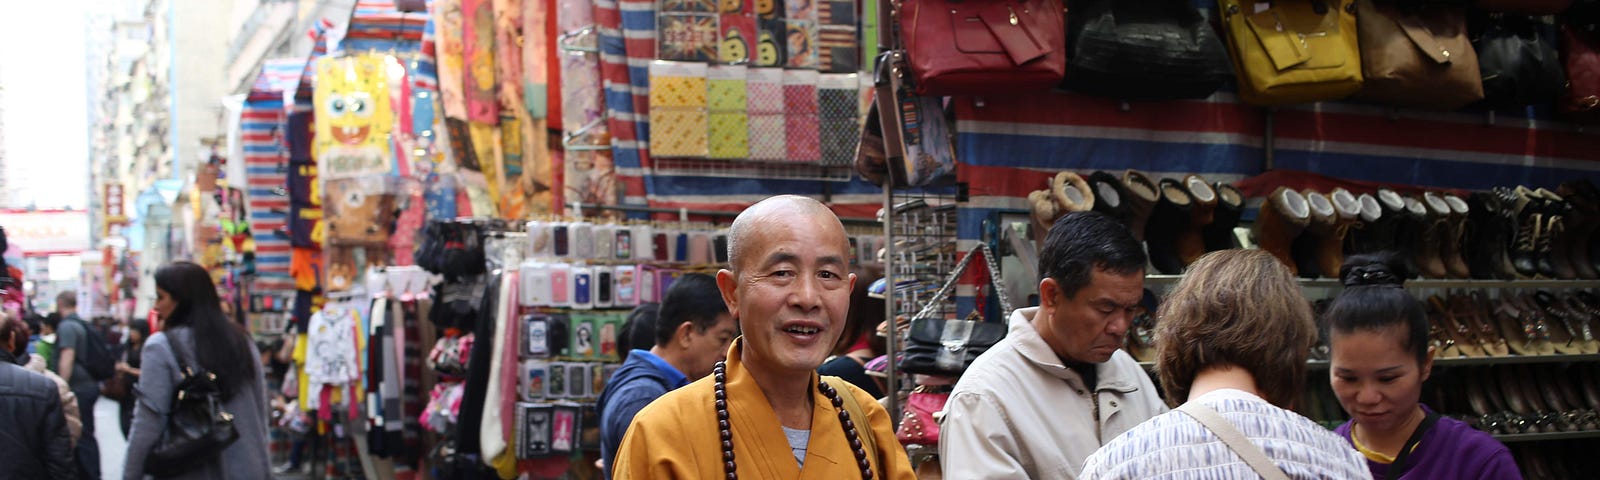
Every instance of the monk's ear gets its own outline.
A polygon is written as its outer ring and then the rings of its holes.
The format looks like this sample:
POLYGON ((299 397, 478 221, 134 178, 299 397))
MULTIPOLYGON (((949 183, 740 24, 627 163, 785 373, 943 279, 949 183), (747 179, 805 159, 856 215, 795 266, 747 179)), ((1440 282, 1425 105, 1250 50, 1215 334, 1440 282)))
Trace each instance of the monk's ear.
POLYGON ((732 315, 736 323, 739 319, 738 310, 738 299, 736 295, 737 283, 737 275, 729 269, 720 269, 716 275, 716 283, 730 315, 732 315))

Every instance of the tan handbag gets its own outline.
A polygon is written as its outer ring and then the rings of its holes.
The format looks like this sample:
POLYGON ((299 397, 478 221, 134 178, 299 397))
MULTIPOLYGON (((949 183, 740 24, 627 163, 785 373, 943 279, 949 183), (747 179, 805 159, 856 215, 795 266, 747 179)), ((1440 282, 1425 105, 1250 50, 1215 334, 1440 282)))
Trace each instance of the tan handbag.
POLYGON ((1468 37, 1465 13, 1462 8, 1445 6, 1422 6, 1404 11, 1393 4, 1376 4, 1371 0, 1357 0, 1359 37, 1364 85, 1356 97, 1365 100, 1400 106, 1444 110, 1454 110, 1484 98, 1483 84, 1477 56, 1468 37))
POLYGON ((1343 99, 1361 89, 1362 79, 1354 0, 1218 0, 1223 23, 1238 79, 1240 99, 1254 105, 1269 106, 1343 99))

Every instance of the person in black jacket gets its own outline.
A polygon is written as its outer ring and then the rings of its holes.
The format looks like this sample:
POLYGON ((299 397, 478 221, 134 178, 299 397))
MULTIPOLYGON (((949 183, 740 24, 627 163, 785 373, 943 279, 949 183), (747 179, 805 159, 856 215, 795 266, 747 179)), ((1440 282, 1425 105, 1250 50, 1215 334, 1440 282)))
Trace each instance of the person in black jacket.
MULTIPOLYGON (((16 348, 20 343, 10 329, 0 329, 0 376, 0 480, 21 479, 78 479, 73 452, 57 385, 44 376, 29 371, 17 364, 18 355, 26 355, 25 350, 16 348)), ((6 320, 0 315, 0 324, 6 320)))

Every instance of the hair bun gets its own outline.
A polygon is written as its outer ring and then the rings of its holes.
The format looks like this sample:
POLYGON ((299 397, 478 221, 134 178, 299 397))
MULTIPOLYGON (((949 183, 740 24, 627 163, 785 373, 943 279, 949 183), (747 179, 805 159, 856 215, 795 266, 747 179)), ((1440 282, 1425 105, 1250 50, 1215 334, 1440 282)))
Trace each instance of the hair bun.
POLYGON ((1344 287, 1390 285, 1397 287, 1402 287, 1406 274, 1405 265, 1392 254, 1378 254, 1374 255, 1360 255, 1349 257, 1341 270, 1341 282, 1344 287))

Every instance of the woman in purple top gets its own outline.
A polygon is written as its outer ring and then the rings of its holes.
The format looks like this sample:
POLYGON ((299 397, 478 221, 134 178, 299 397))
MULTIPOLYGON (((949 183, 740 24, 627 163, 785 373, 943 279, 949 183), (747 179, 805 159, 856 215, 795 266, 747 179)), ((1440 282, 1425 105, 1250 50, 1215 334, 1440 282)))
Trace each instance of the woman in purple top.
POLYGON ((1340 272, 1345 289, 1333 300, 1325 315, 1331 349, 1331 385, 1342 406, 1352 419, 1336 431, 1364 456, 1375 479, 1522 479, 1510 451, 1491 436, 1457 420, 1441 416, 1419 403, 1423 383, 1430 375, 1434 353, 1428 337, 1429 326, 1422 303, 1401 287, 1406 274, 1403 262, 1390 255, 1349 257, 1340 272))

